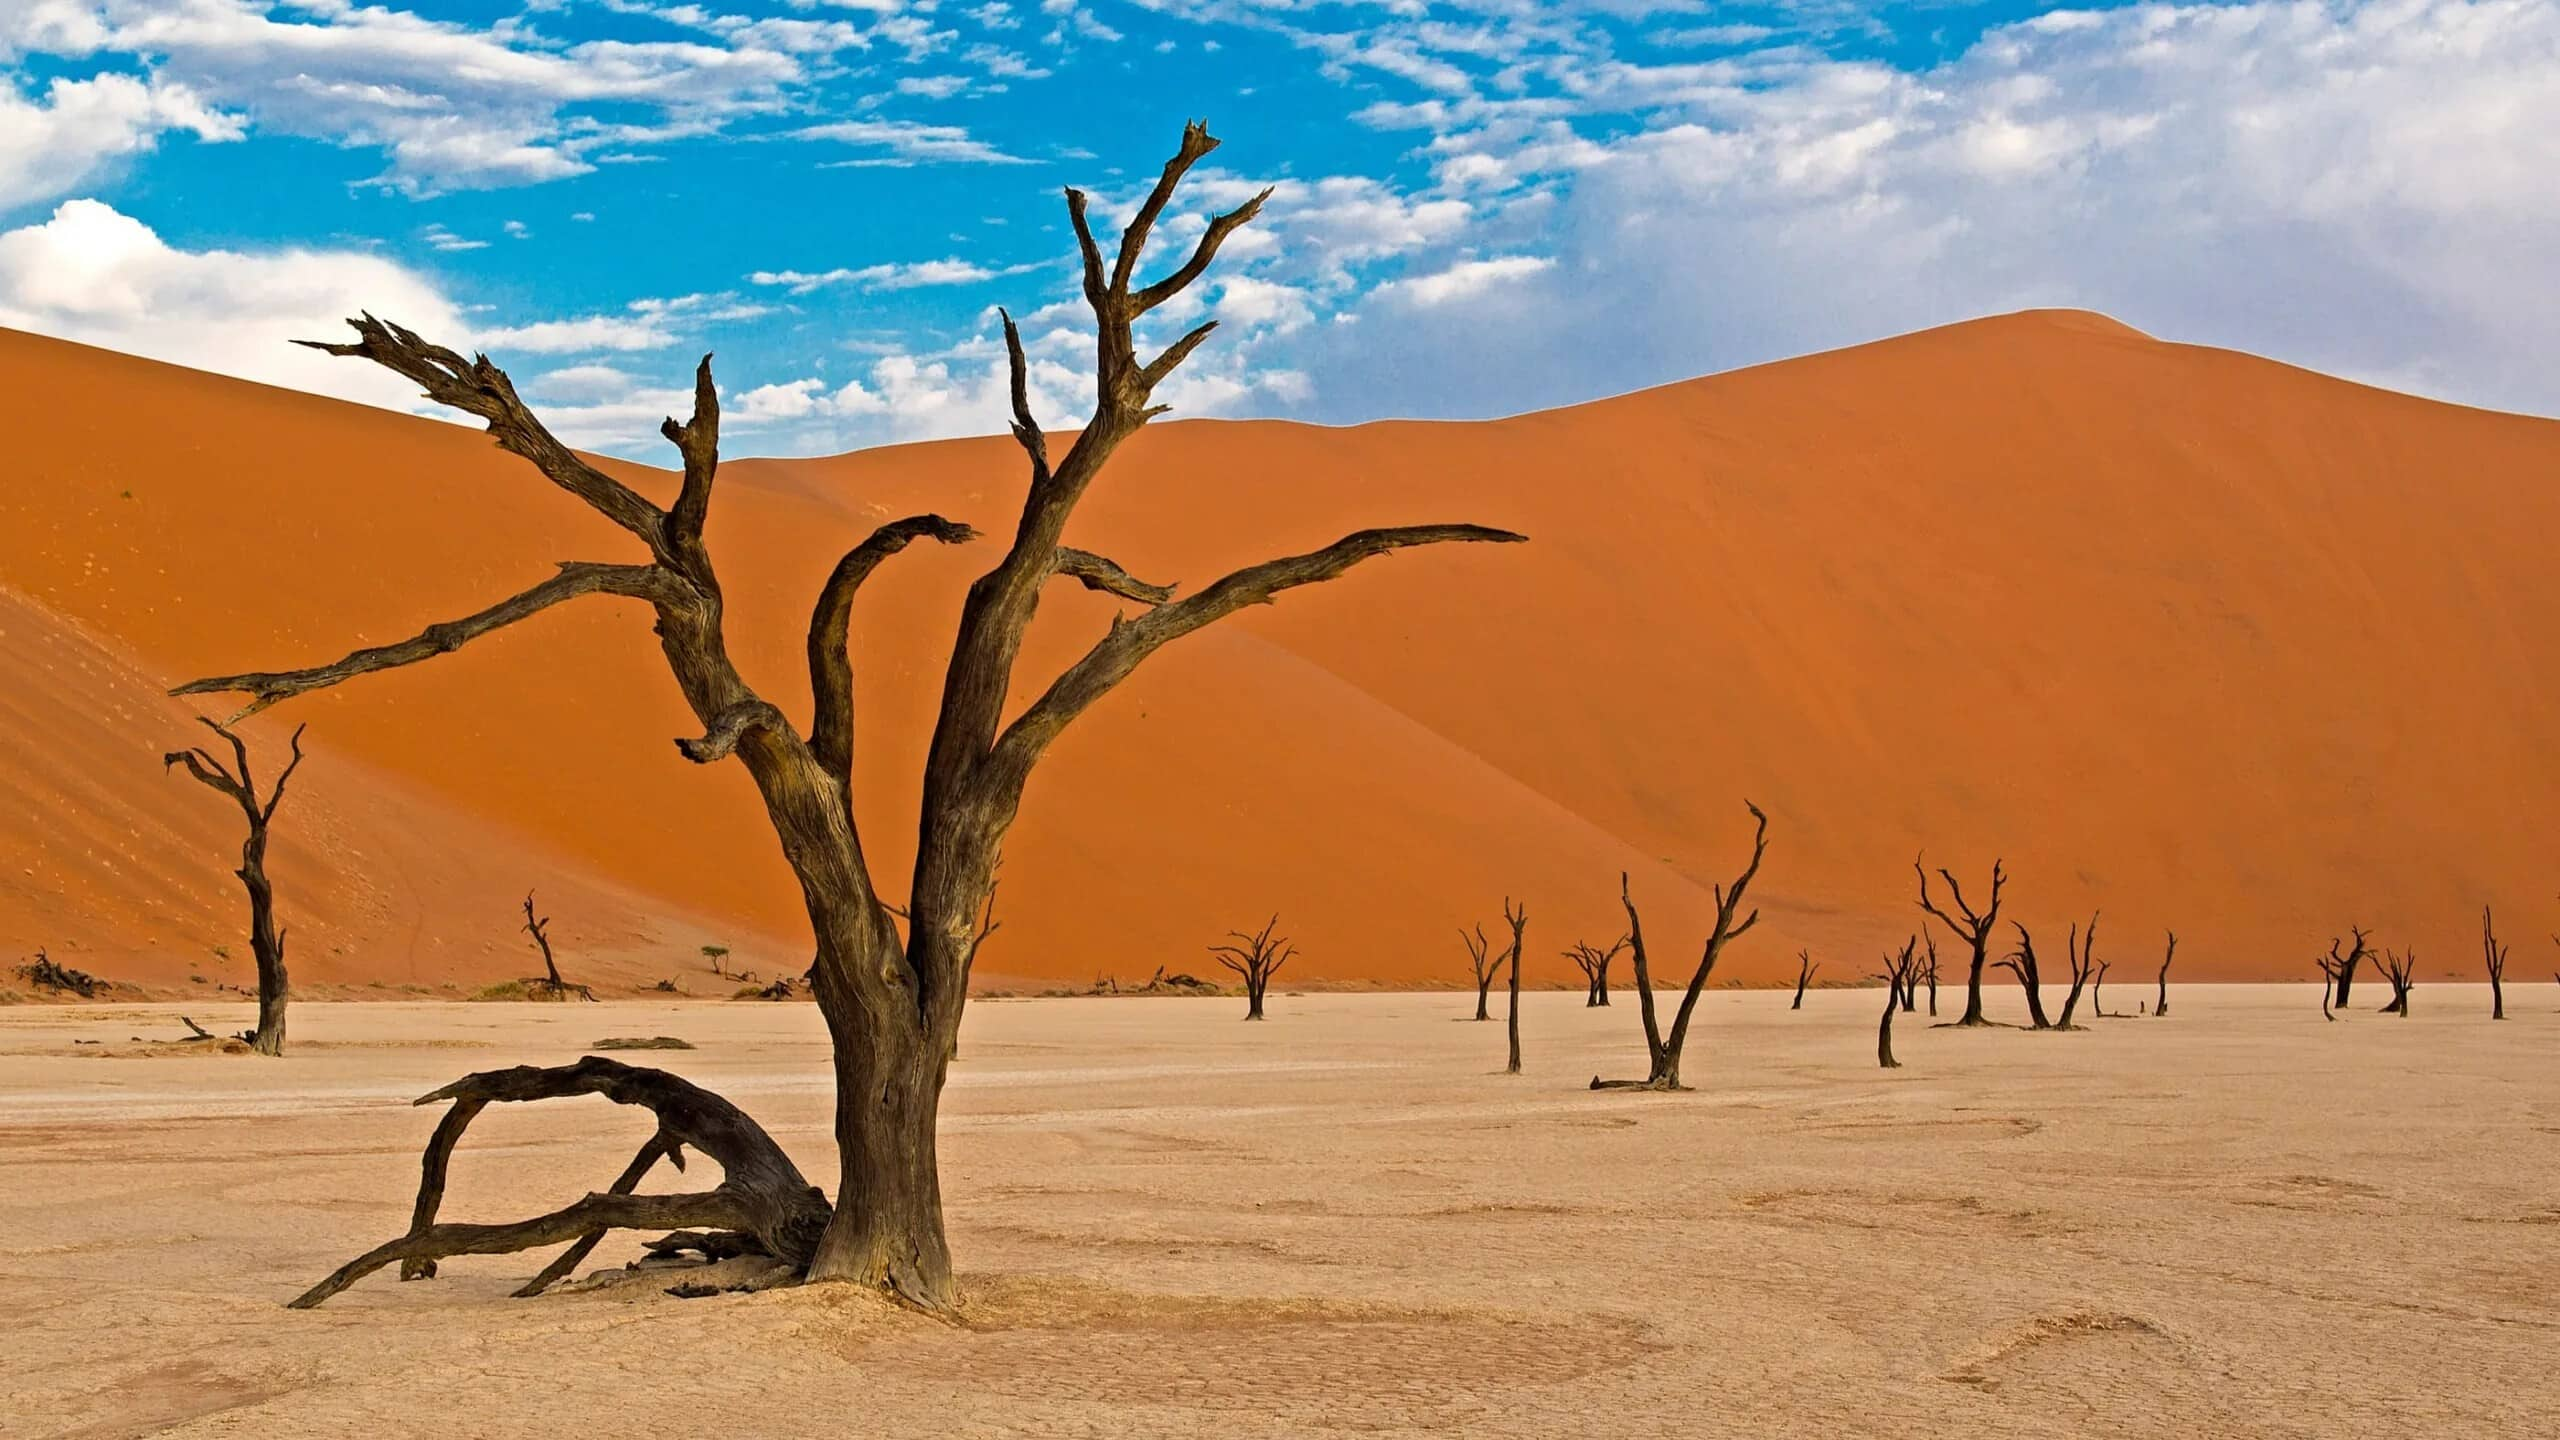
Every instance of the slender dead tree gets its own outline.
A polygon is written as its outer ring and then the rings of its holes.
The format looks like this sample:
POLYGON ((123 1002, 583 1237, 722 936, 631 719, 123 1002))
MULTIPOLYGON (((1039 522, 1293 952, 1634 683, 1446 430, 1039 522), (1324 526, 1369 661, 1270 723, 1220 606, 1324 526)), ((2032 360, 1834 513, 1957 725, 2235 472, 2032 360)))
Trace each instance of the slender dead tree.
POLYGON ((1263 1020, 1265 995, 1270 978, 1296 953, 1285 937, 1275 938, 1276 913, 1258 933, 1228 932, 1233 943, 1210 946, 1210 953, 1224 966, 1243 978, 1248 1000, 1247 1022, 1263 1020))
POLYGON ((1608 985, 1608 970, 1617 955, 1627 946, 1627 939, 1622 935, 1605 950, 1582 941, 1563 953, 1585 974, 1587 985, 1586 1008, 1608 1007, 1611 1003, 1608 985))
MULTIPOLYGON (((1966 1011, 1956 1024, 1969 1027, 1987 1024, 1981 1005, 1981 983, 1989 952, 1989 937, 1995 927, 2006 873, 2001 862, 1995 859, 1987 908, 1978 914, 1971 908, 1953 874, 1942 867, 1938 872, 1948 886, 1955 911, 1963 917, 1960 921, 1939 907, 1930 896, 1928 874, 1920 859, 1915 858, 1915 872, 1920 879, 1920 907, 1972 947, 1968 974, 1966 1011)), ((1935 983, 1932 979, 1933 1015, 1935 983)))
POLYGON ((2333 938, 2324 971, 2329 975, 2333 987, 2335 1007, 2342 1010, 2347 1008, 2351 986, 2359 964, 2373 954, 2368 945, 2368 932, 2359 927, 2351 927, 2352 945, 2342 953, 2339 940, 2333 938))
POLYGON ((1900 1063, 1893 1055, 1891 1044, 1892 1023, 1897 1004, 1903 1001, 1918 978, 1920 966, 1916 953, 1920 938, 1915 936, 1908 940, 1899 953, 1887 955, 1884 976, 1888 981, 1888 995, 1881 1015, 1878 1038, 1878 1062, 1881 1068, 1900 1068, 1900 1063))
POLYGON ((2167 932, 2167 945, 2158 976, 2158 993, 2153 1012, 2154 1016, 2165 1016, 2168 1008, 2168 998, 2166 986, 2166 977, 2172 964, 2177 943, 2177 937, 2173 929, 2167 932))
POLYGON ((547 934, 549 918, 536 915, 533 891, 529 890, 521 907, 526 920, 523 928, 538 949, 546 971, 544 976, 531 978, 523 982, 527 989, 548 994, 552 999, 563 999, 573 992, 588 1002, 594 1002, 596 998, 588 986, 566 982, 559 972, 547 934))
POLYGON ((2378 960, 2392 989, 2392 997, 2378 1012, 2398 1015, 2404 1018, 2409 1014, 2410 991, 2414 986, 2417 956, 2413 949, 2404 956, 2400 952, 2385 950, 2378 960))
POLYGON ((1480 924, 1471 931, 1461 929, 1461 938, 1469 953, 1476 989, 1476 1010, 1472 1020, 1482 1022, 1490 1019, 1488 998, 1491 984, 1501 975, 1506 956, 1504 952, 1495 950, 1480 924))
POLYGON ((2097 916, 2094 912, 2085 940, 2076 924, 2067 940, 2071 983, 2057 1028, 2065 1031, 2080 1028, 2073 1025, 2073 1017, 2084 987, 2092 978, 2094 970, 2094 939, 2097 927, 2097 916))
POLYGON ((2491 906, 2484 905, 2483 917, 2484 929, 2483 945, 2484 963, 2492 989, 2493 1019, 2503 1021, 2503 974, 2508 956, 2508 948, 2496 939, 2491 906))
POLYGON ((2012 924, 2018 935, 2019 945, 2009 956, 1995 963, 1998 967, 2010 970, 2017 979, 2027 1001, 2032 1029, 2040 1030, 2052 1028, 2042 1004, 2040 990, 2040 974, 2030 932, 2022 923, 2013 920, 2012 924))
POLYGON ((2324 1020, 2334 1023, 2336 1017, 2333 1012, 2332 1001, 2338 968, 2333 946, 2332 955, 2316 956, 2314 962, 2323 977, 2321 992, 2321 1004, 2324 1020))
POLYGON ((355 341, 316 348, 382 365, 485 424, 496 441, 620 530, 647 555, 637 562, 570 561, 554 576, 483 611, 312 669, 217 676, 180 686, 181 694, 245 693, 249 712, 364 675, 429 659, 575 598, 602 594, 647 604, 673 680, 703 731, 677 747, 693 762, 740 761, 755 784, 813 928, 815 996, 829 1028, 835 1075, 838 1191, 823 1235, 807 1250, 805 1276, 875 1286, 931 1312, 956 1305, 940 1189, 935 1130, 949 1052, 967 1000, 963 977, 987 889, 1034 768, 1065 729, 1167 644, 1295 588, 1332 580, 1367 560, 1424 544, 1522 541, 1515 533, 1465 523, 1362 530, 1320 549, 1241 568, 1182 598, 1064 540, 1077 505, 1119 447, 1165 409, 1154 396, 1216 325, 1204 321, 1149 359, 1138 352, 1138 323, 1191 289, 1265 196, 1208 219, 1181 264, 1150 284, 1136 274, 1149 239, 1188 172, 1217 146, 1204 125, 1192 124, 1107 257, 1088 224, 1085 194, 1067 191, 1085 298, 1096 325, 1095 407, 1060 457, 1031 410, 1025 349, 1009 316, 1003 316, 1014 437, 1028 459, 1029 485, 1000 559, 967 590, 924 764, 906 936, 882 903, 862 844, 850 776, 856 729, 847 630, 858 590, 882 563, 920 539, 955 545, 977 538, 969 527, 930 513, 887 522, 846 552, 819 592, 805 640, 814 705, 805 730, 752 687, 729 656, 721 585, 703 535, 718 465, 719 405, 708 359, 696 370, 692 418, 661 427, 684 461, 675 500, 664 507, 570 451, 530 412, 503 371, 367 315, 354 321, 355 341), (1017 657, 1044 589, 1061 576, 1135 608, 1018 708, 1017 657))
POLYGON ((1650 1068, 1644 1081, 1592 1079, 1590 1089, 1628 1088, 1668 1092, 1686 1089, 1678 1077, 1681 1057, 1694 1008, 1725 946, 1749 931, 1759 918, 1757 908, 1737 923, 1735 918, 1767 850, 1767 816, 1758 806, 1745 801, 1756 827, 1751 859, 1731 887, 1715 886, 1716 915, 1698 965, 1667 1034, 1659 1026, 1641 923, 1626 874, 1622 872, 1622 902, 1629 919, 1629 942, 1650 1068))
POLYGON ((1522 1074, 1520 1035, 1520 996, 1524 935, 1527 917, 1524 902, 1516 907, 1507 896, 1503 903, 1504 919, 1512 931, 1507 964, 1509 986, 1507 1016, 1508 1060, 1506 1074, 1522 1074))
POLYGON ((2090 1001, 2094 1018, 2111 1018, 2103 1008, 2102 997, 2103 981, 2111 966, 2111 961, 2093 960, 2094 972, 2090 979, 2090 1001))
POLYGON ((164 770, 183 765, 196 780, 237 803, 248 825, 236 874, 250 901, 251 945, 258 977, 258 1014, 255 1028, 242 1036, 256 1053, 278 1057, 284 1049, 289 988, 285 959, 285 932, 275 922, 273 888, 264 868, 270 827, 287 783, 304 758, 301 741, 306 726, 297 726, 290 739, 290 758, 261 801, 244 740, 226 724, 199 716, 199 721, 227 742, 234 758, 229 766, 202 746, 164 753, 164 770))
MULTIPOLYGON (((1924 974, 1926 980, 1928 1001, 1927 1014, 1934 1020, 1938 1014, 1938 990, 1940 974, 1940 960, 1933 934, 1927 933, 1924 926, 1923 938, 1926 950, 1924 974)), ((1910 989, 1906 986, 1904 994, 1904 1009, 1907 1014, 1913 1009, 1910 989)))
POLYGON ((1800 1011, 1806 990, 1814 973, 1818 968, 1818 963, 1813 961, 1807 949, 1799 949, 1800 970, 1798 980, 1790 1007, 1791 1011, 1800 1011))

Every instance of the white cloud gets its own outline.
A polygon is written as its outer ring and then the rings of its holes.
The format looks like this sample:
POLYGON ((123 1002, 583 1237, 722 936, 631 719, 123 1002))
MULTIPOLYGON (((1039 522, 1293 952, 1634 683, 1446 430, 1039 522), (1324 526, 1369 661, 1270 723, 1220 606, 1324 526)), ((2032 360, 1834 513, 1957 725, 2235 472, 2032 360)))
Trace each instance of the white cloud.
POLYGON ((1415 306, 1432 307, 1481 297, 1486 293, 1549 270, 1556 264, 1551 256, 1508 256, 1461 262, 1439 271, 1381 285, 1375 294, 1394 297, 1415 306))
POLYGON ((647 314, 601 315, 543 321, 482 331, 482 343, 490 350, 509 350, 538 354, 570 354, 603 351, 639 351, 669 346, 677 338, 656 315, 647 314))
POLYGON ((143 79, 108 72, 89 79, 54 79, 39 102, 25 98, 14 83, 0 82, 0 209, 56 198, 77 187, 109 163, 155 148, 161 135, 178 130, 205 141, 236 140, 242 133, 239 120, 214 108, 188 87, 155 77, 143 79))
POLYGON ((0 233, 0 324, 220 373, 401 410, 418 408, 413 386, 368 364, 329 357, 287 342, 344 337, 344 317, 370 310, 456 346, 468 346, 472 334, 459 308, 428 280, 370 254, 296 248, 261 254, 220 251, 187 252, 167 245, 149 226, 93 199, 66 200, 44 221, 0 233))
POLYGON ((749 278, 754 285, 786 288, 792 295, 805 295, 827 287, 850 286, 871 290, 890 291, 974 283, 1033 270, 1038 266, 1022 265, 992 269, 956 257, 924 262, 878 264, 859 268, 838 268, 823 272, 805 272, 793 270, 753 272, 749 278))
POLYGON ((926 162, 1004 164, 1031 163, 973 138, 964 127, 889 120, 858 120, 807 127, 795 132, 795 138, 839 143, 886 153, 847 163, 859 165, 903 166, 926 162))

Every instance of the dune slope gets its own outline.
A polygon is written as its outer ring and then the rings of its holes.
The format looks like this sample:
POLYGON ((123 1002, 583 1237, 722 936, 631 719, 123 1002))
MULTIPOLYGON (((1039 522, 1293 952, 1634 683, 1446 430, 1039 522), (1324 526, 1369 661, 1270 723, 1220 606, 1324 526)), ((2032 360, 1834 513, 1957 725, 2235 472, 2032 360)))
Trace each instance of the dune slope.
MULTIPOLYGON (((2290 976, 2350 921, 2427 956, 2426 974, 2473 966, 2480 904, 2497 899, 2518 942, 2559 926, 2560 761, 2545 742, 2560 665, 2560 581, 2541 552, 2560 527, 2560 424, 2421 402, 2235 354, 2162 343, 2093 315, 2031 311, 1501 422, 1319 428, 1268 422, 1166 422, 1135 441, 1080 514, 1075 538, 1148 578, 1187 584, 1366 525, 1463 518, 1527 531, 1532 546, 1411 552, 1181 643, 1079 724, 1036 780, 1005 863, 989 977, 1078 979, 1208 967, 1203 946, 1278 910, 1309 980, 1409 982, 1463 972, 1452 929, 1526 897, 1532 981, 1564 978, 1563 945, 1618 934, 1617 872, 1627 870, 1663 964, 1692 958, 1709 895, 1747 850, 1746 795, 1774 817, 1762 929, 1731 954, 1737 976, 1791 975, 1801 945, 1844 976, 1914 927, 1912 856, 1952 866, 1976 893, 1995 854, 2008 861, 2010 914, 2054 932, 2103 906, 2103 953, 2147 972, 2172 925, 2189 978, 2290 976)), ((572 558, 624 559, 628 542, 474 433, 22 335, 0 334, 0 375, 32 416, 0 503, 0 571, 11 636, 59 633, 131 672, 115 694, 39 671, 0 712, 10 787, 77 821, 9 827, 10 877, 0 888, 0 936, 20 949, 68 936, 103 968, 158 980, 228 934, 219 899, 153 906, 98 870, 98 827, 167 832, 150 865, 218 898, 229 836, 155 762, 187 712, 133 697, 197 673, 313 662, 478 608, 572 558), (113 702, 121 750, 95 733, 113 702)), ((580 893, 580 924, 629 940, 635 977, 713 937, 782 961, 802 945, 796 895, 739 769, 687 765, 667 742, 692 730, 634 605, 590 599, 436 662, 282 706, 252 723, 266 744, 308 720, 333 816, 434 850, 503 844, 580 893)), ((725 466, 712 524, 741 667, 787 710, 807 703, 798 662, 806 605, 834 556, 880 519, 929 507, 993 530, 1019 497, 1019 454, 1001 438, 725 466)), ((960 587, 994 557, 994 545, 902 556, 866 591, 854 634, 865 727, 856 777, 882 888, 903 892, 920 754, 960 587)), ((517 973, 504 881, 374 867, 334 845, 304 856, 283 903, 332 938, 308 974, 353 983, 421 964, 464 980, 517 973)), ((1061 585, 1047 599, 1017 690, 1026 695, 1107 621, 1111 604, 1061 585)))

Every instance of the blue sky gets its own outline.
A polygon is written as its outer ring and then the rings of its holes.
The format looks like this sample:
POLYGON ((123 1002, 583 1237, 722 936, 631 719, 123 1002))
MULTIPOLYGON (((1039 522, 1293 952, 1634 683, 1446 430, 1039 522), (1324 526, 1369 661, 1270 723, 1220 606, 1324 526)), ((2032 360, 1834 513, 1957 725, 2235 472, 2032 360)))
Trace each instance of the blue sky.
POLYGON ((1227 323, 1171 396, 1180 411, 1324 420, 1505 414, 2029 304, 2091 306, 2168 338, 2236 346, 2399 388, 2542 414, 2560 409, 2560 6, 2546 0, 2115 6, 1602 0, 1345 3, 1341 0, 459 0, 373 7, 334 0, 0 0, 0 323, 407 409, 398 383, 282 345, 360 306, 499 357, 577 443, 650 458, 695 353, 718 350, 733 453, 801 453, 1000 428, 994 304, 1029 317, 1040 408, 1071 423, 1086 389, 1059 186, 1081 184, 1116 213, 1196 114, 1229 142, 1200 172, 1199 205, 1279 186, 1265 220, 1196 298, 1227 323))

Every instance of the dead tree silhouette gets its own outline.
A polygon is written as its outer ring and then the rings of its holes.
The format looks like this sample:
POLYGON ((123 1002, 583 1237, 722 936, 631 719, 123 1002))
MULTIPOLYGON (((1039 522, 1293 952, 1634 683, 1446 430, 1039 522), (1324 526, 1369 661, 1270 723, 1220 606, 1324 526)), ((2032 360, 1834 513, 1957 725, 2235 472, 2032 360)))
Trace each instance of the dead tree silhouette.
POLYGON ((1806 990, 1814 973, 1818 968, 1818 963, 1813 961, 1807 949, 1799 949, 1800 972, 1790 1007, 1791 1011, 1800 1011, 1806 990))
POLYGON ((1888 981, 1888 993, 1880 1020, 1877 1055, 1880 1068, 1900 1068, 1900 1063, 1894 1056, 1891 1044, 1892 1023, 1897 1004, 1903 1000, 1918 977, 1919 964, 1916 954, 1920 938, 1915 936, 1908 940, 1899 953, 1887 955, 1884 976, 1888 981))
POLYGON ((2503 1020, 2503 975, 2508 955, 2508 948, 2496 939, 2491 906, 2483 905, 2483 945, 2484 965, 2491 985, 2493 1006, 2492 1020, 2503 1020))
POLYGON ((2051 1024, 2043 1007, 2040 992, 2040 974, 2030 932, 2022 923, 2013 920, 2012 924, 2018 935, 2018 948, 2007 957, 1995 963, 1999 968, 2009 969, 2016 978, 2026 999, 2031 1019, 2031 1029, 2040 1030, 2051 1028, 2051 1024))
POLYGON ((546 993, 553 999, 564 999, 572 993, 591 1003, 596 999, 588 986, 564 981, 559 971, 547 933, 549 918, 536 916, 533 890, 528 890, 522 905, 525 922, 523 928, 538 949, 545 968, 545 975, 520 982, 530 993, 546 993))
POLYGON ((1522 1061, 1520 1035, 1520 995, 1524 949, 1524 935, 1527 918, 1524 902, 1516 907, 1508 896, 1503 903, 1504 920, 1512 931, 1507 964, 1509 989, 1507 1015, 1508 1062, 1506 1074, 1522 1074, 1522 1061))
POLYGON ((2408 1015, 2410 994, 2415 982, 2417 955, 2413 949, 2404 956, 2398 952, 2386 950, 2378 960, 2392 989, 2392 999, 2379 1009, 2379 1013, 2395 1014, 2404 1018, 2408 1015))
MULTIPOLYGON (((433 400, 482 420, 496 441, 646 550, 641 563, 569 561, 553 577, 475 614, 308 669, 215 676, 180 686, 180 694, 245 693, 251 711, 362 676, 428 660, 573 599, 604 594, 650 607, 659 649, 702 733, 678 746, 695 763, 738 760, 753 779, 812 926, 816 999, 830 1029, 839 1189, 821 1236, 789 1247, 808 1277, 871 1285, 935 1313, 956 1305, 935 1142, 948 1056, 968 998, 962 982, 984 896, 1035 767, 1063 732, 1163 647, 1221 620, 1402 549, 1455 542, 1517 542, 1524 536, 1468 523, 1360 530, 1317 550, 1243 567, 1183 598, 1065 540, 1070 517, 1119 447, 1164 410, 1157 391, 1213 332, 1214 319, 1197 325, 1150 359, 1138 354, 1137 324, 1192 288, 1233 233, 1256 217, 1268 192, 1205 221, 1182 264, 1151 284, 1136 275, 1150 237, 1186 176, 1219 142, 1192 123, 1107 258, 1088 225, 1086 195, 1070 188, 1065 201, 1079 251, 1083 297, 1096 325, 1093 409, 1060 457, 1031 409, 1028 360, 1016 326, 1002 316, 1014 435, 1028 462, 1028 488, 1000 558, 970 588, 962 605, 923 772, 907 935, 901 938, 876 889, 853 804, 854 674, 845 643, 856 593, 883 562, 921 539, 954 546, 977 538, 972 528, 932 513, 887 522, 845 553, 819 591, 805 636, 813 708, 805 731, 748 683, 728 651, 722 587, 703 536, 719 461, 719 401, 708 358, 695 371, 693 417, 661 426, 684 461, 675 500, 663 507, 567 448, 523 403, 512 380, 484 357, 467 358, 369 315, 354 320, 355 340, 316 348, 376 363, 416 383, 433 400), (1021 685, 1016 662, 1043 591, 1060 576, 1135 608, 1043 687, 1021 685)), ((623 1197, 601 1213, 662 1227, 676 1208, 662 1198, 623 1197)), ((501 1248, 540 1244, 558 1218, 548 1217, 501 1248)), ((704 1198, 696 1210, 734 1214, 704 1198)))
POLYGON ((285 957, 286 932, 275 923, 273 888, 265 869, 270 827, 288 782, 304 759, 301 739, 307 726, 297 726, 290 739, 290 758, 261 800, 245 741, 226 724, 199 716, 199 721, 228 743, 233 759, 229 765, 202 746, 164 753, 164 770, 181 765, 198 781, 234 802, 242 812, 248 828, 236 874, 250 901, 251 945, 258 978, 258 1012, 255 1028, 242 1036, 256 1053, 277 1057, 284 1050, 289 987, 285 957))
POLYGON ((1564 953, 1585 975, 1587 983, 1586 1008, 1605 1007, 1611 1004, 1608 982, 1609 967, 1617 955, 1626 948, 1627 939, 1622 935, 1605 950, 1581 941, 1564 953))
MULTIPOLYGON (((1940 908, 1930 897, 1928 874, 1920 859, 1915 858, 1915 870, 1920 882, 1919 904, 1926 914, 1941 922, 1958 938, 1967 942, 1972 950, 1968 973, 1966 1011, 1955 1024, 1968 1027, 1988 1024, 1981 1006, 1981 983, 1988 956, 1989 937, 1996 923, 2006 876, 2001 861, 1995 859, 1987 908, 1978 913, 1971 908, 1953 874, 1942 867, 1938 872, 1949 889, 1953 905, 1961 921, 1940 908)), ((1934 1010, 1935 976, 1932 980, 1932 1014, 1934 1010)))
POLYGON ((1229 931, 1231 943, 1210 947, 1210 952, 1220 964, 1242 977, 1248 998, 1247 1022, 1264 1020, 1265 993, 1271 978, 1296 953, 1285 937, 1274 938, 1277 920, 1276 913, 1259 932, 1229 931))
POLYGON ((2158 993, 2153 1012, 2154 1016, 2165 1016, 2168 1010, 2168 996, 2166 986, 2166 977, 2172 964, 2177 943, 2175 930, 2168 930, 2167 943, 2158 977, 2158 993))
POLYGON ((1759 918, 1756 908, 1737 924, 1735 917, 1767 851, 1768 819, 1756 804, 1745 803, 1756 827, 1751 859, 1730 888, 1715 886, 1715 920, 1699 962, 1667 1034, 1659 1026, 1641 922, 1626 874, 1622 872, 1622 902, 1629 919, 1629 942, 1649 1062, 1648 1076, 1642 1080, 1609 1081, 1594 1076, 1590 1089, 1627 1088, 1667 1092, 1685 1089, 1679 1078, 1680 1061, 1695 1005, 1725 946, 1749 931, 1759 918))
POLYGON ((1489 1020, 1489 993, 1491 984, 1501 975, 1506 954, 1495 950, 1479 923, 1471 932, 1462 928, 1460 932, 1462 941, 1469 953, 1476 990, 1476 1011, 1472 1019, 1480 1022, 1489 1020))
POLYGON ((2341 954, 2340 942, 2333 937, 2327 962, 2323 967, 2332 984, 2335 1007, 2342 1010, 2347 1008, 2351 986, 2359 964, 2372 955, 2368 945, 2368 933, 2360 927, 2351 927, 2352 947, 2341 954))
POLYGON ((2067 939, 2071 983, 2057 1028, 2064 1030, 2076 1029, 2073 1017, 2084 986, 2092 977, 2094 966, 2094 938, 2097 927, 2097 915, 2094 911, 2085 939, 2076 924, 2067 939))

